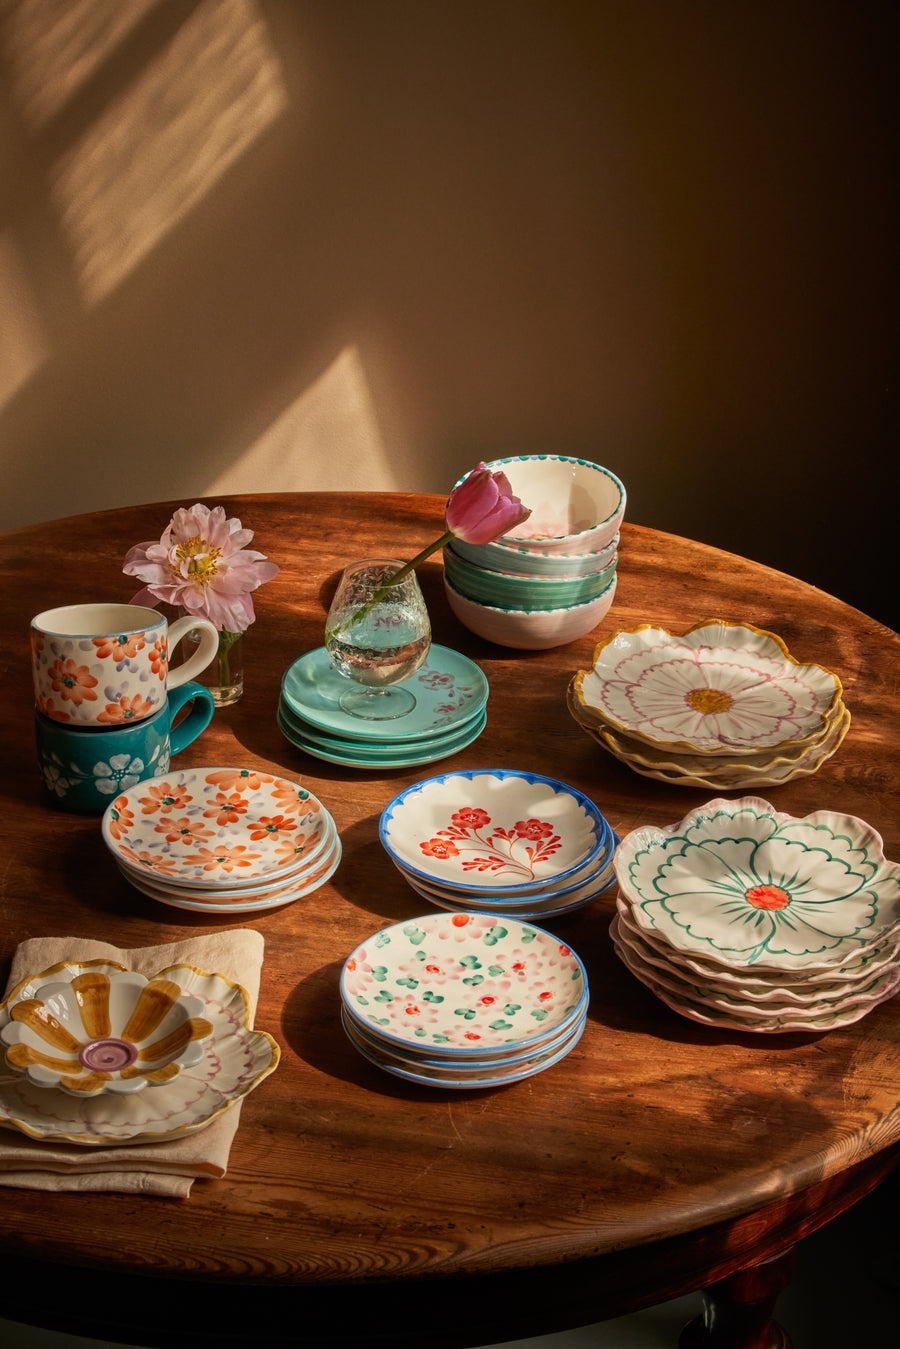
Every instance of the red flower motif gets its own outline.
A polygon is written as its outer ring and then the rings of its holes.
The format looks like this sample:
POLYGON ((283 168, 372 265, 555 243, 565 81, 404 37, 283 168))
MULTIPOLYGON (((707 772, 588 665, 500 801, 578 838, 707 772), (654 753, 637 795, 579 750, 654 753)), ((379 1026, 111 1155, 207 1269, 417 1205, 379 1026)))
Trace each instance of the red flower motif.
POLYGON ((480 808, 466 807, 452 815, 452 823, 460 827, 476 830, 490 823, 491 818, 487 812, 480 808))
POLYGON ((413 1005, 405 1008, 405 1014, 412 1016, 416 1016, 420 1014, 420 1010, 417 1006, 413 1005))
POLYGON ((257 825, 251 829, 250 838, 254 841, 288 831, 297 829, 297 821, 287 819, 282 815, 270 817, 261 817, 257 825))
POLYGON ((551 824, 532 818, 526 821, 517 821, 514 827, 515 831, 520 837, 527 838, 537 841, 549 837, 555 832, 551 824))
POLYGON ((468 924, 469 920, 468 915, 462 914, 454 914, 451 920, 452 925, 458 927, 462 927, 468 924))
POLYGON ((459 855, 459 851, 452 841, 438 838, 434 838, 425 842, 420 843, 421 850, 425 856, 433 857, 439 860, 445 860, 451 857, 459 855))
POLYGON ((159 638, 154 644, 149 653, 148 659, 152 673, 156 674, 162 681, 166 678, 168 666, 167 651, 167 643, 165 638, 159 638))

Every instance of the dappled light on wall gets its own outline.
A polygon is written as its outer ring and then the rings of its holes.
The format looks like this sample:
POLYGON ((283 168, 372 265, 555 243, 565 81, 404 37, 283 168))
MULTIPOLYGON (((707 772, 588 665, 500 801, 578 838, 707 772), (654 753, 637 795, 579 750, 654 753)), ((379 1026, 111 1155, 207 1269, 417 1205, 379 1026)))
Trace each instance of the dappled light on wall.
POLYGON ((379 428, 375 406, 358 348, 348 345, 337 357, 235 462, 231 462, 204 487, 207 495, 260 491, 371 490, 408 490, 401 467, 389 453, 379 428))
MULTIPOLYGON (((118 89, 48 167, 50 192, 64 240, 73 257, 77 283, 84 303, 92 306, 105 298, 200 203, 226 172, 282 114, 288 102, 279 64, 255 0, 206 0, 184 8, 184 20, 169 39, 151 54, 127 85, 118 89)), ((56 42, 35 42, 37 69, 30 69, 31 52, 24 26, 34 19, 36 40, 44 29, 47 4, 26 0, 14 10, 8 54, 34 119, 48 116, 53 107, 35 93, 43 72, 60 92, 77 87, 127 35, 122 10, 140 18, 155 7, 149 0, 121 6, 101 0, 77 0, 83 28, 56 25, 56 42)))

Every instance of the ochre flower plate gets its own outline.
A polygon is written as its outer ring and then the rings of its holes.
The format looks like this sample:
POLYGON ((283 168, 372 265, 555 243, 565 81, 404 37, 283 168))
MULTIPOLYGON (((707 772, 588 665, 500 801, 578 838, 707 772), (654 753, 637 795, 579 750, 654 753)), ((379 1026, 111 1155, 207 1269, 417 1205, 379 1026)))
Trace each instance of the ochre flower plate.
MULTIPOLYGON (((171 1081, 132 1095, 103 1094, 100 1098, 78 1098, 60 1090, 33 1085, 23 1074, 0 1071, 0 1127, 9 1127, 33 1138, 91 1146, 105 1146, 167 1140, 200 1131, 233 1106, 263 1081, 278 1064, 281 1049, 268 1033, 253 1030, 248 992, 224 976, 177 964, 160 971, 154 978, 171 981, 202 1003, 202 1015, 212 1025, 212 1034, 197 1065, 186 1067, 171 1081)), ((84 962, 64 962, 25 980, 10 992, 0 1014, 0 1023, 10 1019, 10 1009, 22 1000, 38 997, 43 987, 89 969, 104 974, 124 969, 116 963, 100 960, 84 962)))
POLYGON ((203 1057, 203 1045, 213 1034, 212 1024, 202 1016, 203 1003, 169 979, 152 979, 128 970, 80 968, 45 972, 33 977, 40 987, 33 997, 0 1004, 0 1037, 8 1066, 23 1073, 37 1087, 58 1088, 81 1099, 110 1093, 131 1094, 172 1080, 183 1068, 193 1066, 203 1057))
POLYGON ((780 812, 759 797, 714 799, 668 828, 643 827, 626 835, 616 852, 615 867, 621 896, 629 903, 636 926, 651 933, 657 931, 673 949, 699 954, 727 966, 771 968, 792 971, 842 964, 896 933, 900 919, 900 866, 885 860, 881 838, 865 821, 825 809, 799 819, 780 812))
POLYGON ((405 921, 373 934, 346 959, 341 978, 341 997, 347 1012, 388 1044, 409 1044, 465 1058, 537 1044, 552 1037, 581 1013, 588 993, 584 966, 572 950, 552 934, 519 920, 492 915, 443 912, 405 921))
POLYGON ((304 869, 327 833, 329 816, 317 798, 297 783, 265 772, 232 767, 173 768, 168 775, 139 783, 112 801, 102 819, 102 837, 116 860, 134 871, 188 888, 235 888, 290 876, 304 869))
POLYGON ((818 664, 799 664, 778 636, 744 623, 706 620, 691 627, 682 637, 648 624, 613 634, 595 648, 592 670, 577 671, 571 687, 582 720, 598 729, 624 733, 657 748, 702 755, 725 755, 788 747, 822 732, 841 699, 842 687, 836 675, 818 664))

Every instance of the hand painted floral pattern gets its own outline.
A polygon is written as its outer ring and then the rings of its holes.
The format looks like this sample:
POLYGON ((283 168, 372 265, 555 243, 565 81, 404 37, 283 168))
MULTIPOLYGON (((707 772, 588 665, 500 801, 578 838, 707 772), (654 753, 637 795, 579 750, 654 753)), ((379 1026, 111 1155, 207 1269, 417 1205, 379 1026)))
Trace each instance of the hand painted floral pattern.
POLYGON ((514 919, 498 923, 492 915, 448 913, 427 916, 383 930, 354 951, 344 964, 341 986, 345 1009, 364 1026, 374 1027, 384 1040, 427 1044, 463 1050, 482 1050, 541 1040, 565 1027, 583 1008, 587 993, 583 966, 571 949, 551 934, 514 919))
POLYGON ((626 732, 651 744, 711 753, 789 745, 823 731, 843 692, 838 678, 822 666, 798 664, 779 637, 747 624, 700 623, 680 637, 649 625, 619 633, 597 646, 592 671, 578 671, 571 689, 582 714, 597 717, 597 724, 626 732))
POLYGON ((714 956, 727 964, 798 969, 819 963, 839 963, 876 943, 900 923, 900 865, 885 862, 880 837, 859 819, 822 810, 800 819, 776 812, 770 804, 755 797, 733 801, 716 799, 667 830, 640 829, 625 837, 617 853, 615 865, 621 891, 641 928, 659 931, 676 949, 714 956))
POLYGON ((301 857, 313 857, 331 827, 331 818, 318 800, 298 784, 265 773, 230 768, 183 769, 151 783, 143 782, 118 798, 101 823, 105 841, 114 855, 133 867, 171 876, 187 887, 242 885, 257 878, 266 879, 296 868, 301 857))
POLYGON ((607 844, 609 827, 594 803, 566 784, 540 775, 510 770, 483 770, 449 773, 426 779, 405 790, 385 807, 380 822, 381 843, 400 868, 414 877, 471 890, 529 885, 536 881, 558 883, 591 863, 607 844))
POLYGON ((460 856, 463 871, 509 875, 525 880, 534 879, 536 865, 560 849, 560 839, 551 824, 533 819, 516 822, 510 831, 498 824, 490 828, 491 818, 484 809, 466 808, 453 814, 449 825, 438 832, 437 837, 421 842, 420 846, 425 856, 439 859, 460 856))

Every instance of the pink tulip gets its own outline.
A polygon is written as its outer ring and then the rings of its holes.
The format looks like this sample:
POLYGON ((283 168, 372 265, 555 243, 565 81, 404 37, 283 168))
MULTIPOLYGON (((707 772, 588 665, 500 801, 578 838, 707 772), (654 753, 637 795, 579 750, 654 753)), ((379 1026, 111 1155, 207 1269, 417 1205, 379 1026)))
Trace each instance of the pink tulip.
POLYGON ((528 518, 531 512, 513 493, 506 475, 502 472, 490 472, 483 461, 453 490, 448 501, 445 517, 448 532, 468 543, 478 545, 490 542, 507 533, 528 518))
POLYGON ((208 618, 219 630, 233 634, 245 631, 256 618, 250 592, 278 573, 279 568, 260 553, 245 547, 253 540, 253 531, 242 528, 238 518, 227 519, 221 505, 211 511, 205 505, 197 504, 189 509, 179 508, 158 542, 150 541, 132 547, 126 556, 122 571, 148 583, 133 601, 139 603, 154 599, 182 607, 189 615, 208 618))

